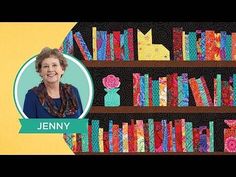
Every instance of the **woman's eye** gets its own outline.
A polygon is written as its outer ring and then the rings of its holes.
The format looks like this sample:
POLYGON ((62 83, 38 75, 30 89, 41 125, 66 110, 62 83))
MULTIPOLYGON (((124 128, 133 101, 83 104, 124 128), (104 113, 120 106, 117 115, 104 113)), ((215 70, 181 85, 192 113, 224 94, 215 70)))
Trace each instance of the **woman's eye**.
POLYGON ((43 68, 47 68, 49 66, 46 65, 44 66, 43 67, 43 68))
POLYGON ((53 67, 57 67, 57 65, 53 65, 53 67))

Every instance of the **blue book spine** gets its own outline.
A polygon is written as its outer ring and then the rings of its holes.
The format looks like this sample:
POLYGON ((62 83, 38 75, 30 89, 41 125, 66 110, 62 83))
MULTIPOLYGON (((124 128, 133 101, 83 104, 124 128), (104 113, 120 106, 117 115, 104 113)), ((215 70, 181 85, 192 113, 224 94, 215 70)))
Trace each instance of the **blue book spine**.
POLYGON ((159 106, 159 81, 157 80, 153 80, 152 83, 152 94, 153 100, 152 98, 153 104, 153 106, 159 106))
POLYGON ((204 106, 209 106, 209 103, 208 102, 206 93, 201 80, 200 78, 198 79, 196 79, 196 81, 198 85, 199 90, 202 100, 204 106))
POLYGON ((196 32, 189 32, 189 48, 190 60, 197 60, 197 48, 196 43, 197 39, 196 36, 196 32))
POLYGON ((145 80, 144 76, 140 76, 140 106, 145 106, 145 80))
POLYGON ((172 127, 172 144, 173 148, 172 146, 173 152, 176 152, 176 144, 175 131, 175 127, 172 127))
POLYGON ((230 35, 226 35, 226 60, 228 61, 232 60, 232 36, 230 35))
POLYGON ((154 120, 152 119, 148 119, 149 134, 149 152, 155 152, 155 148, 154 135, 154 120))
POLYGON ((92 148, 93 152, 100 152, 99 147, 99 120, 93 120, 91 121, 92 123, 92 148))
POLYGON ((182 85, 183 90, 182 95, 183 93, 183 97, 181 106, 189 106, 189 90, 188 79, 188 75, 187 73, 183 73, 182 76, 182 81, 183 87, 182 85))
POLYGON ((226 60, 226 31, 221 31, 220 34, 220 56, 221 60, 226 60))
POLYGON ((192 122, 186 122, 185 125, 186 141, 186 151, 189 152, 193 152, 193 133, 192 126, 192 122))
POLYGON ((201 47, 202 55, 201 59, 204 61, 206 58, 206 37, 205 32, 202 32, 201 35, 201 47))
POLYGON ((113 121, 111 120, 109 120, 109 152, 113 152, 113 138, 112 134, 113 130, 112 132, 113 125, 113 121))
POLYGON ((182 83, 183 81, 182 80, 182 76, 178 76, 177 80, 178 82, 178 107, 181 107, 182 106, 183 94, 183 88, 182 85, 183 87, 182 83))
POLYGON ((149 75, 147 74, 144 75, 145 81, 145 106, 149 106, 149 75))
POLYGON ((161 122, 162 126, 163 138, 163 152, 168 152, 168 135, 167 124, 167 120, 162 120, 161 122))
POLYGON ((122 128, 119 128, 119 152, 123 152, 123 135, 122 128))
POLYGON ((124 60, 127 61, 129 60, 129 54, 128 39, 128 30, 124 30, 124 60))
POLYGON ((114 37, 112 32, 110 35, 110 50, 111 56, 111 60, 114 61, 114 41, 113 43, 114 39, 113 40, 114 37))
POLYGON ((216 80, 217 84, 217 106, 221 106, 222 104, 222 99, 221 101, 222 95, 222 87, 221 78, 221 74, 217 74, 217 79, 216 77, 217 82, 216 80))

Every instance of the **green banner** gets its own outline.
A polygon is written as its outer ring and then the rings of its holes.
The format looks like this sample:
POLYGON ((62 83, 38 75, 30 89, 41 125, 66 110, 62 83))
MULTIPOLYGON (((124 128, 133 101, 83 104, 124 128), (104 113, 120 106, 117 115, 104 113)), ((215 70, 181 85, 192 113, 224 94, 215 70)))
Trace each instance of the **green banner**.
POLYGON ((20 133, 76 133, 87 134, 88 130, 88 119, 49 119, 25 119, 23 118, 19 120, 22 126, 19 132, 20 133))

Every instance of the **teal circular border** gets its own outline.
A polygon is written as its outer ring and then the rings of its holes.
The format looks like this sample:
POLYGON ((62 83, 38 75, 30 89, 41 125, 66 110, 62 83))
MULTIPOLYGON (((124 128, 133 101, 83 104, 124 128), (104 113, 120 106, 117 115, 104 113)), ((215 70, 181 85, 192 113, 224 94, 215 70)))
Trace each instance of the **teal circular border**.
MULTIPOLYGON (((73 56, 63 53, 63 56, 67 59, 68 65, 68 67, 62 78, 62 82, 65 80, 73 80, 76 74, 74 70, 75 70, 77 66, 77 73, 78 71, 83 73, 85 77, 86 82, 87 80, 88 90, 84 89, 83 85, 81 85, 77 86, 77 84, 75 80, 71 82, 70 81, 67 83, 71 84, 76 87, 79 91, 83 108, 83 112, 80 116, 79 119, 84 118, 88 113, 92 105, 94 97, 94 86, 92 78, 88 70, 81 61, 76 58, 73 56), (87 98, 87 103, 85 103, 85 99, 83 99, 85 95, 83 89, 88 92, 87 98), (78 66, 79 68, 81 70, 78 70, 78 66), (69 69, 72 68, 74 69, 69 69)), ((14 83, 13 89, 13 93, 14 101, 18 111, 21 115, 24 118, 28 118, 24 113, 22 108, 23 102, 22 98, 21 98, 19 102, 18 88, 20 81, 21 78, 25 71, 29 70, 30 66, 32 70, 32 65, 35 62, 37 55, 31 58, 22 65, 16 76, 14 83)), ((39 84, 41 79, 37 73, 36 72, 34 68, 33 74, 34 72, 36 76, 32 77, 34 83, 31 88, 34 86, 36 86, 35 83, 39 84)), ((20 97, 22 97, 23 96, 21 94, 20 97)), ((25 96, 24 94, 23 97, 25 96)))

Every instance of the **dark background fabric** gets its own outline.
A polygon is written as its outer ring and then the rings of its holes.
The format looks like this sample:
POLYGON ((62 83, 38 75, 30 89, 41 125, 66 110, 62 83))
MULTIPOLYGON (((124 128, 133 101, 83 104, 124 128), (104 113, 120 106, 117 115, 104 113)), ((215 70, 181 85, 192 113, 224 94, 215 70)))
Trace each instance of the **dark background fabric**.
MULTIPOLYGON (((186 33, 198 30, 214 30, 215 32, 226 31, 228 35, 232 32, 236 32, 236 22, 79 22, 72 30, 73 32, 80 31, 92 55, 92 27, 97 27, 97 31, 102 30, 110 33, 113 31, 121 31, 123 34, 123 30, 129 28, 134 28, 134 48, 135 60, 137 60, 137 29, 141 30, 144 34, 152 29, 153 44, 163 44, 170 52, 172 61, 173 57, 172 46, 173 46, 172 31, 173 27, 183 27, 183 29, 186 33)), ((179 75, 185 72, 188 73, 189 78, 193 77, 198 78, 204 76, 212 98, 213 100, 213 78, 216 78, 216 74, 222 74, 222 80, 229 80, 229 77, 236 73, 236 68, 210 68, 204 67, 204 61, 202 68, 154 68, 150 67, 140 68, 88 68, 93 79, 95 92, 93 106, 103 106, 105 101, 103 101, 105 94, 104 87, 102 83, 102 78, 110 74, 120 77, 121 84, 118 93, 120 94, 122 106, 133 106, 133 92, 132 73, 138 72, 142 74, 147 74, 154 79, 156 79, 161 76, 165 76, 172 73, 177 72, 179 75)), ((223 130, 227 127, 224 122, 224 119, 235 119, 236 115, 228 113, 226 114, 187 114, 189 113, 181 114, 175 114, 171 113, 167 114, 158 113, 152 114, 148 113, 144 114, 128 114, 124 112, 123 114, 88 114, 87 116, 90 120, 95 119, 100 120, 100 127, 103 127, 107 132, 108 128, 108 120, 112 120, 121 126, 122 122, 130 122, 131 118, 135 120, 142 119, 146 123, 148 118, 152 118, 155 120, 163 120, 161 119, 173 120, 183 118, 187 121, 193 122, 193 127, 205 125, 209 126, 209 121, 214 121, 214 125, 215 151, 224 151, 224 137, 223 130)), ((74 56, 83 61, 82 55, 74 40, 74 56)), ((195 104, 192 93, 190 87, 190 106, 195 106, 195 104)))

